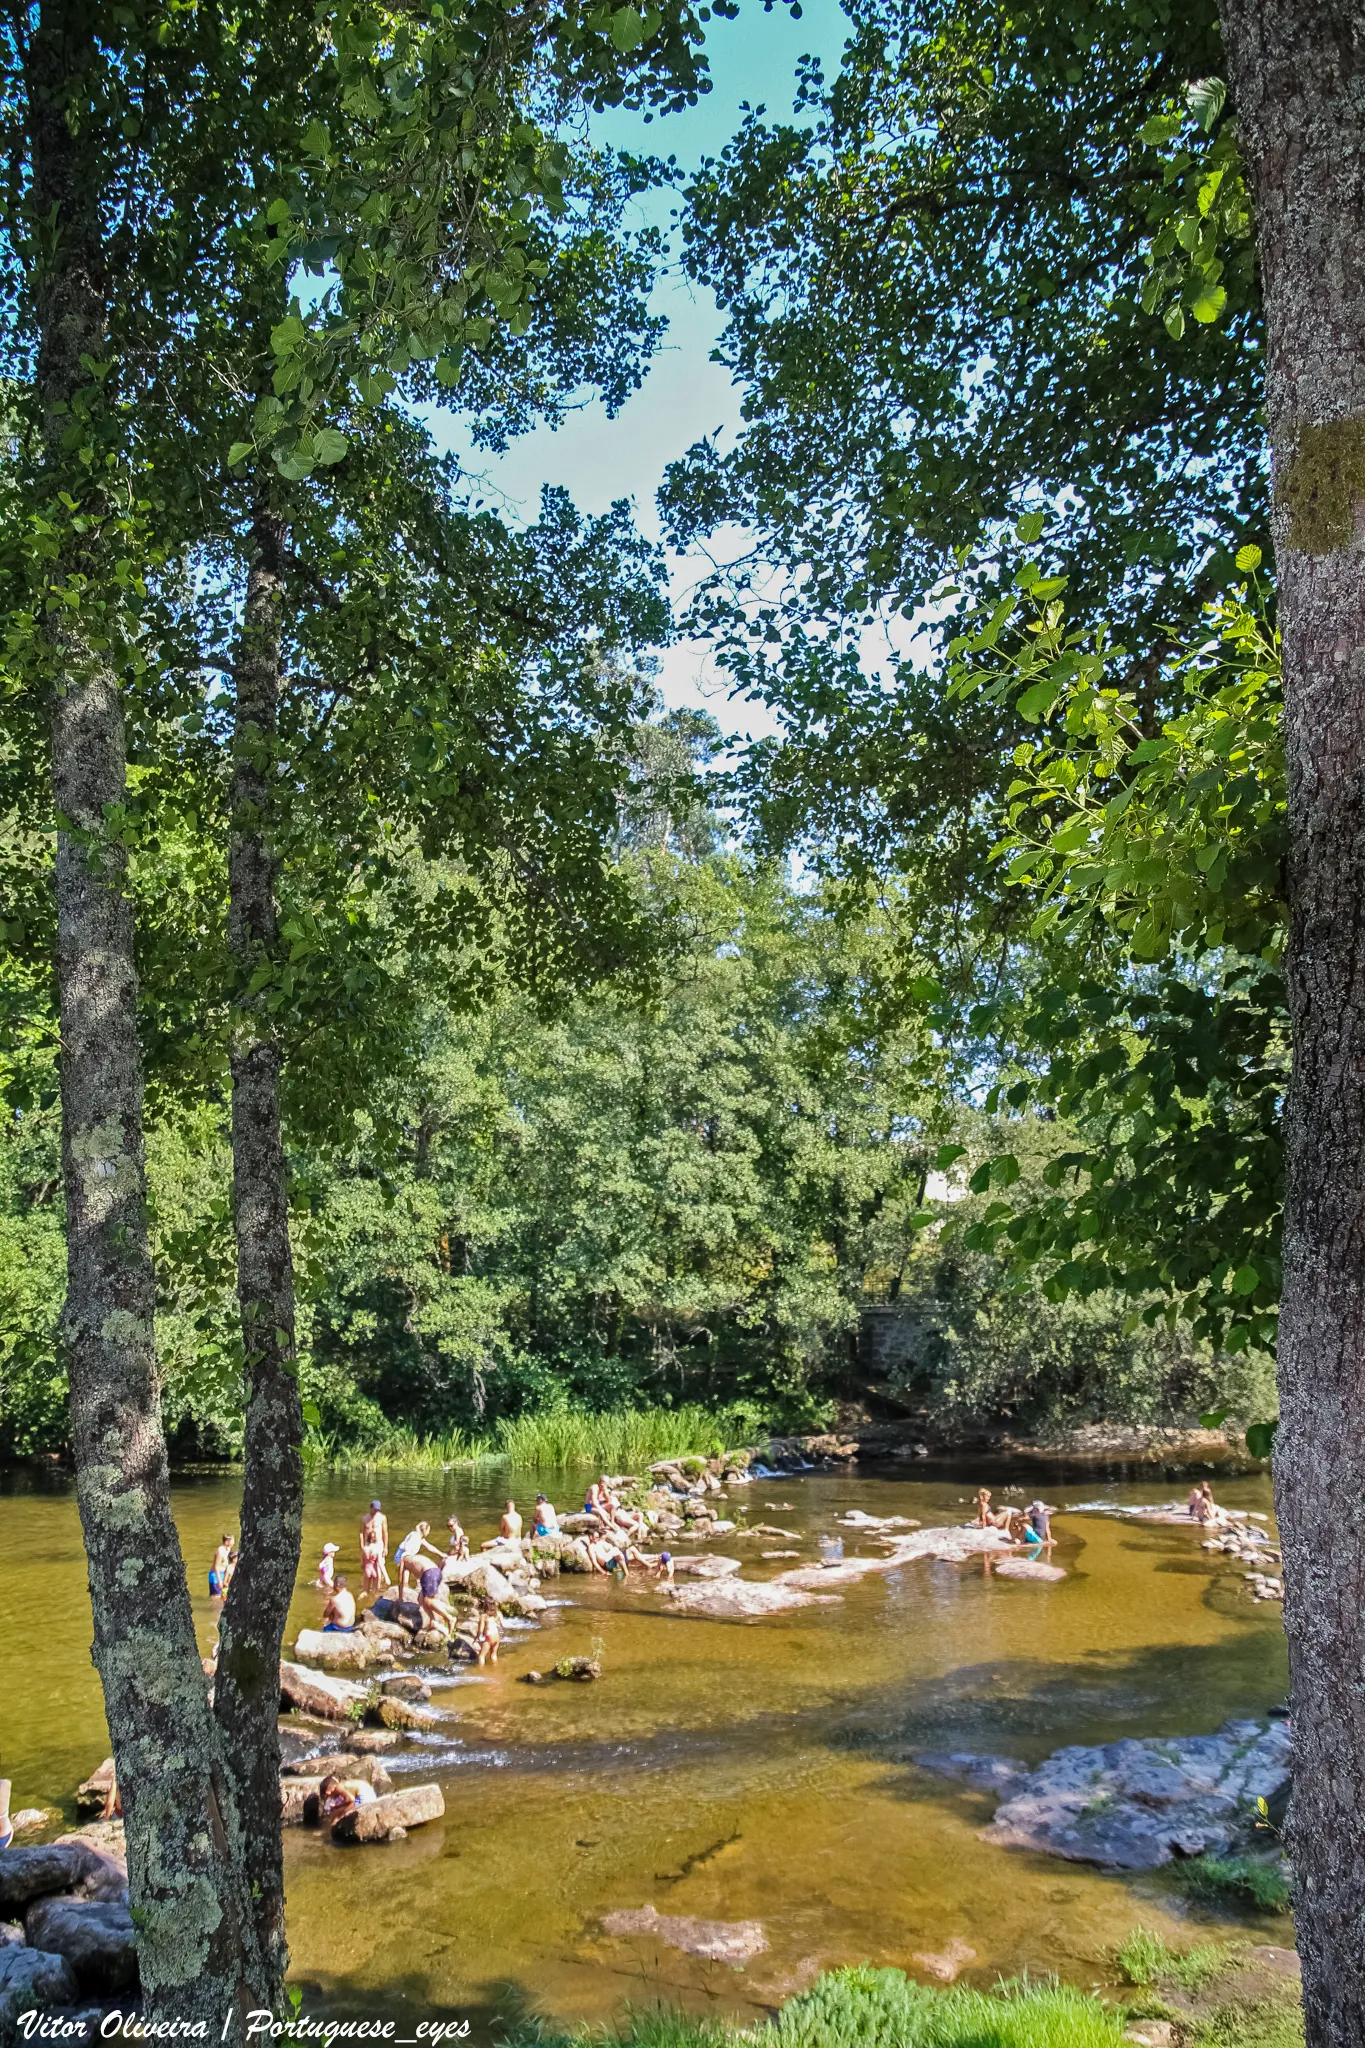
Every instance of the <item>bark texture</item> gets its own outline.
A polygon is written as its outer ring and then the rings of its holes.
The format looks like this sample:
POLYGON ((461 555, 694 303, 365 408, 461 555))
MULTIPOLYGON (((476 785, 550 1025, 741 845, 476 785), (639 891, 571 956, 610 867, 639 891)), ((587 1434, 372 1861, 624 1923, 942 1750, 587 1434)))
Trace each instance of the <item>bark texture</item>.
POLYGON ((1274 472, 1276 553, 1285 662, 1290 843, 1292 1080, 1287 1121, 1288 1173, 1280 1360, 1281 1419, 1274 1457, 1291 1661, 1295 1764, 1289 1832, 1309 2043, 1315 2048, 1357 2048, 1365 2039, 1365 1526, 1360 1519, 1365 1363, 1365 14, 1342 0, 1223 0, 1222 17, 1239 128, 1253 183, 1268 330, 1267 395, 1274 472))
POLYGON ((280 1056, 263 990, 252 989, 253 975, 272 966, 277 944, 276 860, 271 841, 273 750, 279 713, 283 530, 277 518, 263 510, 254 521, 251 562, 235 676, 235 718, 229 854, 229 932, 238 984, 233 1020, 231 1114, 239 1299, 248 1385, 240 1557, 223 1616, 215 1705, 233 1768, 252 1884, 257 1933, 274 1983, 281 1986, 289 1958, 285 1936, 278 1728, 280 1650, 299 1562, 303 1503, 302 1418, 295 1352, 295 1315, 286 1162, 281 1129, 280 1056))
POLYGON ((119 684, 106 649, 98 497, 79 458, 82 394, 93 381, 80 359, 107 356, 106 292, 98 192, 98 134, 74 133, 66 112, 94 63, 95 6, 44 0, 28 50, 25 81, 34 213, 60 228, 34 285, 39 331, 37 374, 47 498, 66 488, 92 520, 84 533, 67 525, 48 575, 71 599, 47 610, 54 796, 60 825, 55 866, 68 1285, 64 1322, 77 1483, 94 1619, 94 1645, 123 1800, 144 1999, 148 2016, 204 2017, 216 2030, 229 2003, 258 2004, 265 1986, 251 1927, 235 1804, 208 1704, 170 1497, 154 1341, 154 1282, 146 1232, 141 1069, 131 907, 122 889, 126 859, 106 820, 125 795, 125 734, 119 684))

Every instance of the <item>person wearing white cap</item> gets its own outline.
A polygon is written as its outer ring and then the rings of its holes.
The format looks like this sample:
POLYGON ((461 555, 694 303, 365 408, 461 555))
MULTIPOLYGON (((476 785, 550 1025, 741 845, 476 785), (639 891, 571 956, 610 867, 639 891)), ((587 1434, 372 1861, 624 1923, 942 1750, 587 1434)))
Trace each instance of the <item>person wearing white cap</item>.
POLYGON ((334 1586, 335 1560, 340 1547, 334 1542, 324 1544, 317 1571, 316 1586, 330 1592, 334 1586))

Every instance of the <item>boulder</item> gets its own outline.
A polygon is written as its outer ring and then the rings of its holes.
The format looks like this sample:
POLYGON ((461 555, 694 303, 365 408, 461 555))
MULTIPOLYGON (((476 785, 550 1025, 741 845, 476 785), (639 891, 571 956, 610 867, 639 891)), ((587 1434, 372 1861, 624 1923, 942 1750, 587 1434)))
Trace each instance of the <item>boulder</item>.
MULTIPOLYGON (((392 1648, 404 1646, 409 1638, 410 1630, 397 1620, 379 1616, 372 1607, 360 1617, 359 1630, 372 1641, 392 1648)), ((382 1604, 392 1609, 394 1602, 383 1602, 382 1604)))
POLYGON ((399 1698, 382 1697, 375 1711, 376 1718, 385 1729, 392 1731, 411 1729, 427 1730, 438 1726, 444 1717, 440 1711, 399 1698))
POLYGON ((121 1991, 137 1982, 137 1956, 134 1925, 126 1903, 51 1897, 37 1901, 25 1915, 25 1935, 30 1946, 66 1958, 81 1989, 100 1993, 121 1991))
POLYGON ((110 1757, 104 1760, 76 1790, 75 1801, 78 1818, 102 1817, 111 1806, 116 1789, 114 1760, 110 1757))
POLYGON ((308 1669, 298 1664, 282 1660, 280 1667, 281 1702, 284 1707, 333 1721, 343 1721, 350 1718, 352 1710, 367 1698, 369 1688, 353 1681, 308 1669))
POLYGON ((21 1910, 46 1895, 80 1891, 85 1898, 118 1896, 127 1882, 124 1871, 115 1860, 80 1840, 13 1848, 0 1853, 0 1913, 21 1910))
POLYGON ((448 1568, 447 1584, 452 1591, 461 1587, 471 1592, 492 1598, 501 1610, 505 1606, 515 1611, 519 1604, 518 1594, 499 1566, 483 1555, 457 1562, 448 1568))
POLYGON ((120 1897, 127 1882, 127 1856, 124 1823, 120 1816, 108 1820, 88 1822, 79 1828, 56 1838, 55 1846, 79 1845, 82 1849, 92 1851, 99 1860, 77 1887, 80 1895, 90 1897, 120 1897))
POLYGON ((281 1826, 317 1825, 319 1818, 319 1793, 323 1776, 297 1776, 281 1778, 281 1826))
POLYGON ((31 1832, 39 1828, 53 1824, 60 1819, 59 1813, 53 1808, 25 1808, 11 1814, 10 1825, 14 1834, 31 1832))
POLYGON ((371 1665, 384 1659, 388 1652, 388 1643, 360 1629, 351 1634, 341 1633, 329 1634, 322 1630, 305 1629, 299 1632, 294 1645, 295 1656, 329 1664, 335 1668, 346 1670, 365 1670, 371 1665))
POLYGON ((445 1810, 444 1796, 437 1784, 411 1786, 388 1794, 343 1816, 333 1824, 331 1834, 333 1841, 344 1844, 383 1841, 399 1831, 443 1817, 445 1810))
POLYGON ((741 1570, 741 1560, 721 1555, 702 1555, 675 1560, 675 1572, 697 1578, 716 1579, 732 1576, 741 1570))
POLYGON ((432 1688, 418 1672, 395 1674, 379 1681, 381 1694, 423 1702, 430 1701, 432 1688))
POLYGON ((1290 1772, 1290 1731, 1282 1722, 1230 1721, 1214 1735, 1171 1739, 1128 1740, 1094 1747, 1070 1746, 1054 1753, 1032 1772, 1009 1759, 920 1755, 920 1765, 1000 1793, 1003 1800, 982 1839, 1122 1869, 1152 1869, 1181 1856, 1226 1852, 1248 1831, 1259 1798, 1272 1805, 1284 1795, 1290 1772))
POLYGON ((1003 1558, 993 1566, 993 1575, 1010 1579, 1023 1579, 1044 1582, 1054 1582, 1067 1578, 1065 1569, 1040 1559, 1024 1557, 1003 1558))
POLYGON ((76 1977, 64 1956, 30 1947, 6 1943, 0 1950, 0 2040, 18 2039, 16 2024, 20 2013, 69 2004, 77 1997, 76 1977))
POLYGON ((386 1753, 397 1747, 402 1738, 399 1731, 387 1728, 353 1727, 347 1731, 346 1740, 348 1751, 371 1755, 386 1753))

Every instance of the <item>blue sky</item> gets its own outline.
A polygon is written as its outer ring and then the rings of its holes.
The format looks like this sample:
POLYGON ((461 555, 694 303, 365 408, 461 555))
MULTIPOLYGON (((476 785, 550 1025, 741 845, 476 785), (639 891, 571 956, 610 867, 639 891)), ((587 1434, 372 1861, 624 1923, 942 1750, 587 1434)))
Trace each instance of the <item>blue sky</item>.
MULTIPOLYGON (((665 466, 703 435, 732 432, 738 421, 739 397, 726 372, 708 359, 723 323, 708 293, 696 293, 673 264, 655 291, 654 308, 668 319, 668 331, 645 383, 612 421, 596 402, 570 417, 556 432, 540 428, 517 441, 502 457, 470 456, 470 469, 485 476, 489 491, 511 515, 534 516, 543 482, 566 486, 582 510, 596 514, 620 497, 632 499, 641 528, 655 538, 659 531, 654 499, 665 466)), ((742 0, 734 21, 712 20, 706 46, 714 87, 696 108, 646 124, 640 116, 614 114, 597 122, 597 134, 616 146, 676 157, 684 171, 720 149, 740 124, 742 103, 763 104, 779 119, 790 114, 797 59, 815 53, 830 74, 837 68, 848 26, 837 0, 810 0, 799 22, 780 4, 765 14, 760 0, 742 0)), ((724 701, 702 649, 686 643, 666 650, 660 679, 670 702, 704 702, 729 731, 766 730, 763 712, 724 701)), ((697 572, 683 559, 669 562, 676 602, 697 572)), ((460 436, 433 419, 433 431, 447 445, 468 447, 460 436)), ((667 198, 653 219, 667 218, 667 198)))

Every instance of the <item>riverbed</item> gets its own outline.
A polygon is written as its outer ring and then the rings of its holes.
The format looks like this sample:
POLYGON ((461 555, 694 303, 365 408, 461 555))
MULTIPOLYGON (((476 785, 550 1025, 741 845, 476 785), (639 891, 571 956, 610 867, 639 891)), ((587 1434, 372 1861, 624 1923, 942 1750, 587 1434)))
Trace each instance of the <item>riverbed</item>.
MULTIPOLYGON (((626 2003, 669 2001, 751 2018, 842 1962, 894 1963, 932 1981, 934 1958, 970 1948, 962 1982, 1051 1969, 1083 1985, 1114 1981, 1107 1953, 1139 1922, 1177 1943, 1231 1930, 1201 1908, 1196 1922, 1162 1873, 1126 1877, 980 1841, 994 1802, 916 1767, 919 1750, 984 1749, 1036 1761, 1063 1744, 1212 1731, 1230 1716, 1259 1715, 1286 1697, 1286 1660, 1279 1606, 1251 1603, 1236 1560, 1203 1552, 1195 1529, 1137 1525, 1095 1512, 1094 1503, 1159 1502, 1187 1488, 1172 1480, 1079 1478, 1072 1472, 1005 1492, 1009 1474, 983 1475, 1014 1505, 1043 1492, 1057 1507, 1059 1583, 1000 1579, 983 1564, 915 1561, 840 1587, 841 1600, 746 1623, 682 1616, 652 1587, 565 1576, 544 1586, 554 1601, 540 1628, 510 1631, 496 1670, 451 1672, 432 1698, 451 1718, 402 1757, 402 1775, 442 1783, 447 1817, 395 1844, 350 1852, 298 1829, 285 1837, 293 1978, 329 2007, 466 2014, 482 2036, 497 2016, 520 2007, 560 2020, 606 2021, 626 2003), (767 1946, 741 1966, 688 1954, 653 1934, 607 1935, 603 1916, 653 1906, 660 1915, 758 1923, 767 1946), (518 1685, 520 1672, 596 1648, 604 1671, 598 1684, 518 1685)), ((72 1807, 74 1787, 107 1752, 74 1495, 66 1481, 8 1474, 0 1488, 0 1754, 18 1806, 72 1807)), ((758 1578, 837 1555, 883 1554, 871 1537, 840 1522, 849 1511, 961 1523, 982 1472, 901 1465, 732 1486, 719 1512, 785 1532, 713 1542, 758 1578)), ((440 1473, 385 1472, 310 1479, 301 1582, 289 1632, 317 1623, 322 1597, 306 1585, 326 1539, 358 1585, 358 1516, 373 1492, 382 1495, 395 1543, 420 1513, 438 1534, 456 1511, 478 1547, 511 1490, 525 1511, 540 1485, 564 1508, 580 1504, 584 1475, 516 1473, 488 1464, 440 1473)), ((205 1573, 220 1531, 236 1529, 236 1475, 180 1476, 174 1500, 204 1648, 216 1629, 205 1573)), ((1249 1477, 1217 1487, 1228 1506, 1269 1512, 1269 1482, 1249 1477)), ((1258 1920, 1256 1940, 1290 1939, 1286 1921, 1258 1920)))

